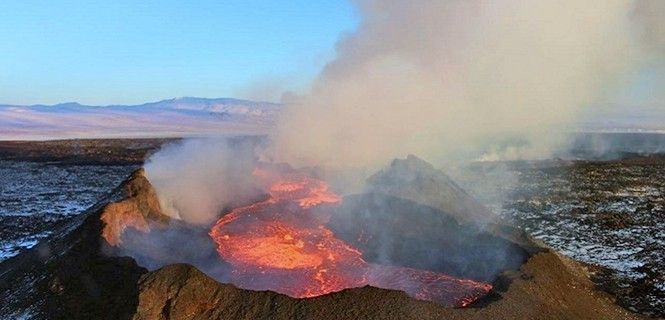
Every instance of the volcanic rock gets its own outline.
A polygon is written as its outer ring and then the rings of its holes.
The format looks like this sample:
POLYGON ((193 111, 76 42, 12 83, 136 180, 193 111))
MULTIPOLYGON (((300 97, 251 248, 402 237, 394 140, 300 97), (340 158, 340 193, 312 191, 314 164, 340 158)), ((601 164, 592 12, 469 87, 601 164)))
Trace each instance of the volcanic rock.
POLYGON ((471 223, 475 224, 489 222, 495 220, 496 216, 484 206, 478 202, 459 186, 448 176, 425 161, 413 155, 409 155, 406 159, 394 159, 389 167, 371 176, 367 181, 368 191, 382 193, 407 199, 439 209, 448 213, 458 221, 462 223, 471 223))
POLYGON ((134 319, 338 319, 639 319, 640 317, 618 307, 608 295, 594 290, 584 270, 573 262, 551 252, 536 254, 516 274, 506 275, 510 282, 506 291, 498 293, 498 300, 468 308, 457 309, 445 308, 433 303, 414 300, 402 292, 368 287, 349 289, 315 298, 297 299, 267 291, 258 292, 239 289, 227 284, 220 284, 190 265, 171 265, 147 274, 141 279, 139 303, 134 319))
POLYGON ((409 155, 406 159, 396 159, 386 168, 371 176, 367 180, 366 192, 384 194, 411 201, 434 208, 443 212, 449 217, 455 219, 458 223, 486 229, 497 236, 516 243, 533 253, 540 249, 533 246, 533 239, 524 232, 500 220, 496 215, 461 188, 447 175, 442 171, 435 168, 427 162, 413 155, 409 155))
POLYGON ((143 232, 150 232, 150 224, 163 226, 169 222, 169 217, 162 213, 156 192, 145 176, 143 169, 139 169, 130 178, 130 183, 125 185, 127 197, 121 201, 111 203, 105 206, 101 215, 101 219, 104 223, 104 227, 102 231, 102 236, 111 246, 119 246, 122 242, 121 237, 125 229, 130 227, 143 232))

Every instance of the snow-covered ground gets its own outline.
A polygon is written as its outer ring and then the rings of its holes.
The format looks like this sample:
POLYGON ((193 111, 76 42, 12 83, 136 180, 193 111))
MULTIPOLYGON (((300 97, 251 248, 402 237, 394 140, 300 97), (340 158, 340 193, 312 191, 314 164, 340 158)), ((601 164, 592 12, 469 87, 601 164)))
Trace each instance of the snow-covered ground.
POLYGON ((49 234, 53 224, 81 213, 98 201, 120 183, 133 170, 134 166, 69 165, 5 160, 0 160, 0 220, 0 261, 16 255, 20 249, 32 247, 49 234))
POLYGON ((480 176, 475 183, 467 182, 467 188, 479 198, 491 199, 487 203, 500 215, 560 252, 576 260, 605 268, 598 276, 599 283, 619 295, 619 302, 630 308, 652 314, 665 315, 665 221, 665 156, 632 160, 622 160, 595 162, 572 162, 560 161, 504 164, 492 163, 481 164, 474 169, 480 176), (504 182, 500 194, 488 197, 484 193, 488 190, 475 187, 479 180, 485 184, 498 175, 504 182))

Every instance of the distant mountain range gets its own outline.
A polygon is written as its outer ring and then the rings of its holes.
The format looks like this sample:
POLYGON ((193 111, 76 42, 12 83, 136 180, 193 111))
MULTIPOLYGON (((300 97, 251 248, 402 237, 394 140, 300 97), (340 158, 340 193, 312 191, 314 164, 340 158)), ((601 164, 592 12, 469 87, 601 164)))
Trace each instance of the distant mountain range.
POLYGON ((190 97, 183 97, 136 105, 89 106, 73 102, 51 105, 34 105, 30 106, 10 105, 0 105, 0 139, 5 140, 28 139, 93 138, 114 137, 155 137, 240 134, 264 134, 273 126, 280 108, 279 104, 227 98, 217 98, 213 99, 190 97))
MULTIPOLYGON (((73 102, 51 105, 34 105, 28 106, 0 104, 0 140, 22 140, 78 138, 144 137, 175 137, 250 134, 265 134, 273 127, 281 108, 281 104, 226 98, 212 98, 183 97, 136 105, 89 106, 73 102)), ((563 130, 578 132, 640 132, 665 133, 665 113, 663 108, 643 108, 612 106, 599 113, 593 113, 580 117, 578 121, 563 130)))

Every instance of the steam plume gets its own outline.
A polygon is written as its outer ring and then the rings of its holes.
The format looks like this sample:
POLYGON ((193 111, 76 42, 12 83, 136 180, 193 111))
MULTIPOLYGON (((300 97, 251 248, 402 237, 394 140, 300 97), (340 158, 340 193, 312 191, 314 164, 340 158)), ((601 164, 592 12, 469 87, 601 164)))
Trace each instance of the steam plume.
POLYGON ((236 206, 260 194, 251 177, 252 170, 255 168, 254 141, 245 141, 235 142, 231 140, 195 139, 167 146, 151 157, 145 165, 146 175, 157 191, 162 209, 170 216, 195 224, 207 224, 213 222, 225 207, 236 206))
MULTIPOLYGON (((365 173, 393 158, 415 154, 437 164, 450 160, 544 157, 564 142, 566 127, 582 112, 594 114, 591 106, 599 105, 607 92, 647 62, 659 61, 665 51, 664 28, 665 5, 659 0, 448 0, 416 1, 394 0, 355 0, 363 19, 357 31, 343 38, 338 45, 336 58, 327 65, 306 94, 288 99, 273 137, 274 145, 265 157, 298 166, 307 165, 344 167, 355 166, 365 173)), ((147 176, 155 186, 168 213, 192 223, 210 223, 231 201, 252 193, 251 172, 254 166, 254 147, 232 147, 221 141, 194 141, 160 151, 146 165, 147 176)), ((351 183, 343 182, 346 190, 351 183)))
POLYGON ((635 14, 636 18, 641 20, 641 24, 639 28, 641 31, 642 39, 650 48, 659 51, 661 55, 665 50, 665 20, 663 17, 663 13, 665 13, 665 2, 660 0, 639 0, 636 5, 635 14))
POLYGON ((476 157, 490 150, 514 157, 545 156, 564 140, 560 133, 587 107, 600 104, 604 93, 621 84, 622 76, 633 72, 650 57, 647 50, 662 46, 664 4, 658 0, 591 0, 587 1, 455 0, 421 1, 386 0, 356 0, 363 19, 359 29, 338 42, 337 56, 323 71, 307 93, 289 101, 277 127, 275 154, 279 159, 295 164, 373 166, 384 163, 388 159, 414 153, 433 161, 448 159, 453 155, 476 157), (498 144, 507 141, 509 146, 498 144))

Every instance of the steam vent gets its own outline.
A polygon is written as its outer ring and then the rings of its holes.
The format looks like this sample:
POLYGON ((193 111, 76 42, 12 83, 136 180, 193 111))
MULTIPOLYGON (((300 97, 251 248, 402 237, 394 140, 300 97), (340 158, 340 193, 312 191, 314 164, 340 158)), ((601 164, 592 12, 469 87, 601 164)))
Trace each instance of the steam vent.
POLYGON ((584 266, 561 256, 496 218, 442 172, 414 156, 397 160, 368 179, 364 193, 342 196, 324 181, 314 175, 281 166, 261 165, 253 173, 264 184, 263 196, 222 212, 217 221, 209 225, 190 225, 167 216, 162 211, 154 189, 141 170, 137 171, 103 201, 92 207, 76 221, 61 224, 48 240, 0 264, 0 314, 15 314, 28 308, 44 318, 63 319, 640 319, 614 304, 613 297, 595 289, 584 266))

